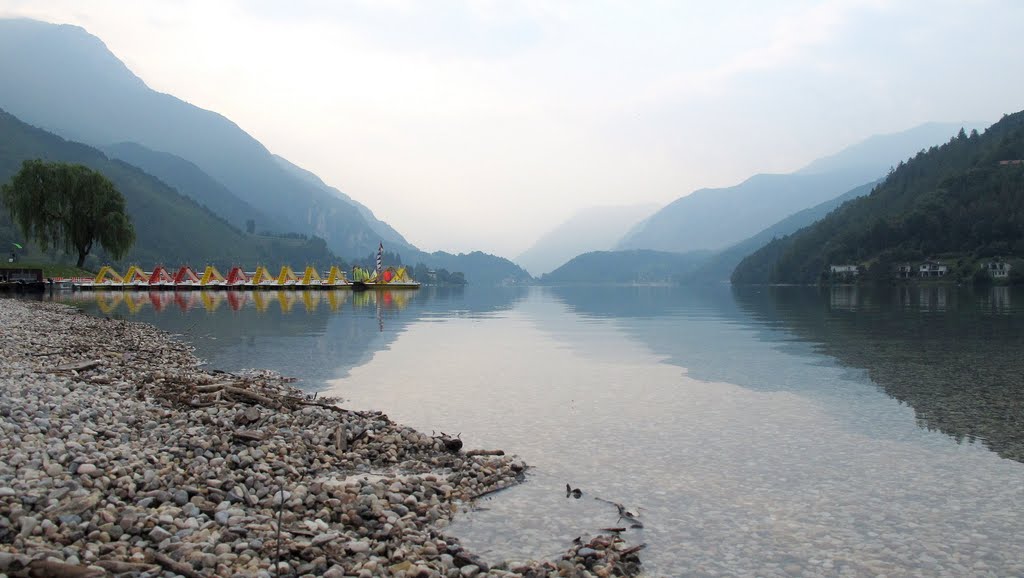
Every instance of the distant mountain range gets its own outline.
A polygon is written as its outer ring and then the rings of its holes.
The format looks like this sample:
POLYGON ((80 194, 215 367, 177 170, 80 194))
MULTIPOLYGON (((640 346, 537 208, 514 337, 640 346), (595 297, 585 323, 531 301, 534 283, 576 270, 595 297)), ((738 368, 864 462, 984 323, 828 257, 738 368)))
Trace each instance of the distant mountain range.
POLYGON ((217 113, 199 108, 170 95, 153 91, 108 50, 102 42, 79 27, 19 19, 0 19, 0 107, 24 122, 106 151, 109 155, 135 164, 237 227, 252 219, 257 230, 322 237, 331 251, 344 258, 355 259, 374 253, 381 241, 410 264, 421 260, 431 267, 441 260, 464 272, 471 283, 482 279, 470 266, 484 264, 480 272, 487 278, 530 279, 525 271, 506 260, 482 254, 470 258, 421 252, 390 226, 376 218, 367 207, 324 183, 315 175, 274 154, 230 120, 217 113))
POLYGON ((514 259, 535 276, 550 272, 575 256, 592 251, 602 251, 611 249, 622 236, 639 221, 657 210, 657 205, 646 204, 640 205, 593 207, 581 210, 569 219, 542 236, 533 246, 514 259))
POLYGON ((598 251, 585 253, 576 257, 550 273, 542 276, 541 281, 545 283, 558 284, 642 284, 680 283, 686 275, 702 264, 710 256, 710 252, 698 251, 683 254, 645 250, 627 250, 623 251, 598 251))
POLYGON ((838 207, 848 201, 869 194, 878 181, 854 188, 840 196, 810 208, 798 212, 772 225, 753 236, 711 256, 703 263, 684 277, 684 282, 727 282, 738 264, 747 256, 753 253, 773 240, 793 233, 823 218, 838 207))
POLYGON ((720 252, 702 251, 679 253, 643 250, 600 251, 581 254, 555 270, 541 277, 541 282, 562 284, 581 283, 674 283, 683 284, 728 282, 735 267, 746 257, 774 240, 793 233, 819 220, 846 202, 869 193, 877 183, 870 183, 856 188, 838 197, 792 215, 774 224, 755 235, 720 252))
POLYGON ((963 126, 970 130, 980 123, 930 123, 899 133, 875 136, 833 155, 816 160, 796 173, 783 175, 756 175, 736 186, 722 189, 704 189, 675 201, 638 224, 616 245, 617 250, 583 253, 542 278, 547 283, 616 282, 662 282, 670 279, 682 283, 716 283, 728 281, 736 266, 746 257, 777 238, 785 237, 823 218, 845 202, 868 194, 886 172, 914 153, 947 140, 963 126))
POLYGON ((941 146, 932 147, 899 164, 870 194, 847 202, 821 220, 789 236, 776 239, 744 259, 735 269, 731 281, 738 284, 784 283, 817 283, 827 278, 830 265, 855 265, 861 267, 866 277, 881 280, 893 279, 895 265, 944 258, 951 277, 966 280, 978 274, 980 260, 1024 258, 1024 111, 1007 116, 981 133, 963 131, 941 146))
POLYGON ((774 223, 797 212, 830 200, 854 188, 882 177, 892 167, 923 149, 946 140, 962 127, 968 130, 981 127, 983 123, 930 123, 899 133, 875 136, 833 155, 813 162, 803 169, 791 174, 757 174, 737 186, 715 189, 701 189, 674 201, 644 221, 622 239, 615 248, 622 249, 641 248, 675 252, 686 252, 696 250, 721 250, 753 235, 774 223))
POLYGON ((870 174, 886 171, 883 167, 900 166, 902 151, 927 148, 948 139, 960 129, 960 124, 931 123, 900 133, 872 137, 837 154, 814 161, 802 170, 790 175, 756 175, 739 185, 725 189, 705 189, 676 201, 636 226, 618 246, 658 237, 687 246, 704 247, 717 244, 786 207, 799 206, 811 199, 822 197, 827 199, 807 208, 803 207, 767 224, 746 238, 719 250, 699 249, 663 251, 654 250, 638 253, 636 249, 584 253, 542 278, 546 282, 622 282, 612 280, 631 276, 636 282, 660 276, 661 282, 670 279, 682 283, 716 283, 728 281, 737 265, 745 258, 775 239, 785 237, 821 219, 846 202, 868 194, 881 181, 877 178, 835 194, 836 187, 846 186, 870 174))

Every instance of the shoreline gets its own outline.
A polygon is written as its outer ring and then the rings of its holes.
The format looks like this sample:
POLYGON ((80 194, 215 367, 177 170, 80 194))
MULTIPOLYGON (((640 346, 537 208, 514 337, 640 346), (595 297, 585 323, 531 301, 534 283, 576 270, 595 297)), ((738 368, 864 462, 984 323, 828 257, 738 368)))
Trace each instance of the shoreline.
POLYGON ((615 535, 569 545, 562 559, 492 567, 443 532, 454 515, 476 498, 520 483, 528 466, 514 457, 450 450, 443 437, 429 436, 390 421, 383 413, 354 411, 335 405, 333 399, 310 399, 281 376, 264 370, 231 374, 202 369, 190 346, 147 324, 91 316, 61 304, 0 298, 0 433, 6 441, 0 449, 0 576, 423 576, 629 576, 639 572, 638 546, 631 548, 615 535))

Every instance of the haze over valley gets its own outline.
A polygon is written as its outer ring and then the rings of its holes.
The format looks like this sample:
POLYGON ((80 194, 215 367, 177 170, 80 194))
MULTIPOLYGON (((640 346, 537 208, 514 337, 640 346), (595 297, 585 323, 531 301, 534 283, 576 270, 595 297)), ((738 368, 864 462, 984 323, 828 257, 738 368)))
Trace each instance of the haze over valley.
MULTIPOLYGON (((170 181, 168 158, 142 154, 173 155, 194 165, 236 198, 199 201, 239 227, 253 214, 257 229, 320 236, 342 257, 363 256, 381 239, 410 262, 439 249, 455 254, 478 251, 515 259, 539 276, 579 253, 612 248, 679 251, 724 249, 778 220, 877 178, 916 151, 946 141, 959 127, 982 128, 1019 108, 1015 76, 999 73, 999 64, 1022 50, 1010 23, 1020 6, 994 1, 974 10, 954 3, 935 11, 909 4, 842 2, 698 9, 688 4, 556 8, 515 4, 496 11, 458 2, 426 14, 422 5, 378 6, 350 3, 319 13, 313 5, 286 10, 226 5, 217 10, 191 2, 172 10, 159 4, 102 2, 85 14, 60 1, 36 3, 0 2, 0 16, 82 25, 85 30, 14 20, 5 22, 3 72, 10 81, 0 97, 0 107, 21 120, 134 162, 170 181), (533 265, 530 251, 545 252, 542 238, 595 207, 655 206, 662 209, 641 227, 613 241, 581 242, 598 231, 618 233, 597 220, 570 253, 533 265), (697 207, 753 187, 758 191, 710 220, 697 207), (953 54, 947 41, 973 25, 988 32, 953 54), (860 147, 859 165, 842 160, 844 148, 860 147), (902 134, 905 142, 883 145, 875 140, 902 134), (740 207, 765 218, 744 222, 740 207), (205 30, 225 22, 217 41, 205 30), (786 186, 770 175, 790 175, 786 186)), ((183 192, 198 181, 183 177, 171 185, 183 192)), ((635 219, 624 213, 616 225, 635 219)), ((521 275, 502 264, 503 274, 521 275)))
POLYGON ((1024 142, 1024 2, 1013 0, 550 1, 516 0, 217 0, 0 0, 0 403, 0 576, 521 577, 757 576, 772 577, 1024 576, 1024 142))

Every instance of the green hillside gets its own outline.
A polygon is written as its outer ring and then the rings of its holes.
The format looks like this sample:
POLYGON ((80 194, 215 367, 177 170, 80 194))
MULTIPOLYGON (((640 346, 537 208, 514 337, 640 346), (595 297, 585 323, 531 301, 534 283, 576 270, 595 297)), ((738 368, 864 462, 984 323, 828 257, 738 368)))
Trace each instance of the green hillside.
POLYGON ((406 259, 411 262, 422 263, 433 269, 443 269, 453 272, 464 272, 467 281, 471 284, 479 286, 508 285, 524 284, 532 281, 532 277, 522 268, 505 258, 477 251, 455 254, 439 251, 431 253, 415 252, 406 259))
POLYGON ((939 258, 950 265, 953 274, 965 278, 977 268, 979 262, 996 257, 1007 259, 1024 256, 1024 162, 1024 111, 1006 116, 981 134, 961 132, 944 145, 931 148, 898 165, 870 195, 846 203, 819 222, 792 235, 774 241, 742 261, 731 276, 734 284, 778 283, 817 283, 831 264, 851 264, 863 266, 868 278, 889 279, 896 264, 939 258))
MULTIPOLYGON (((120 265, 135 263, 147 268, 157 264, 172 266, 185 263, 198 267, 209 263, 224 268, 236 264, 253 266, 257 263, 278 264, 286 257, 293 266, 304 265, 295 260, 327 262, 334 258, 319 239, 266 239, 249 236, 154 177, 129 164, 108 158, 97 149, 70 141, 24 123, 4 111, 0 111, 0 182, 7 182, 20 168, 23 160, 39 158, 47 160, 83 164, 105 175, 125 197, 128 212, 135 226, 137 238, 135 245, 120 265)), ((61 261, 58 253, 44 255, 25 242, 3 208, 0 212, 0 244, 8 249, 15 241, 27 247, 18 256, 34 260, 61 261)), ((94 268, 106 260, 101 251, 90 256, 86 266, 94 268)))
POLYGON ((223 217, 236 227, 243 228, 250 219, 258 231, 266 230, 272 219, 237 196, 194 164, 180 157, 166 153, 151 150, 136 143, 124 142, 100 148, 108 157, 118 159, 141 169, 174 188, 179 192, 211 210, 215 214, 223 217))

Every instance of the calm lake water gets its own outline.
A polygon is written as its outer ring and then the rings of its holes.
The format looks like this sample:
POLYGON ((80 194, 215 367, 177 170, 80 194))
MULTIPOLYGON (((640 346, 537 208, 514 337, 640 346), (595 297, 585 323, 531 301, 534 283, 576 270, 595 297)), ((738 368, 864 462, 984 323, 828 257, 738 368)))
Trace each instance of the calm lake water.
POLYGON ((533 465, 527 483, 481 501, 479 509, 457 519, 450 531, 491 561, 557 556, 575 538, 625 524, 611 501, 637 512, 643 526, 623 533, 630 542, 649 544, 642 557, 649 576, 761 575, 1021 576, 1024 564, 1024 292, 999 287, 978 292, 945 287, 865 289, 584 287, 366 293, 67 294, 60 297, 94 312, 151 322, 190 341, 210 366, 229 370, 262 366, 301 378, 300 387, 343 397, 350 408, 379 410, 420 430, 460 433, 468 448, 503 448, 533 465), (581 499, 566 498, 565 484, 584 491, 581 499))

